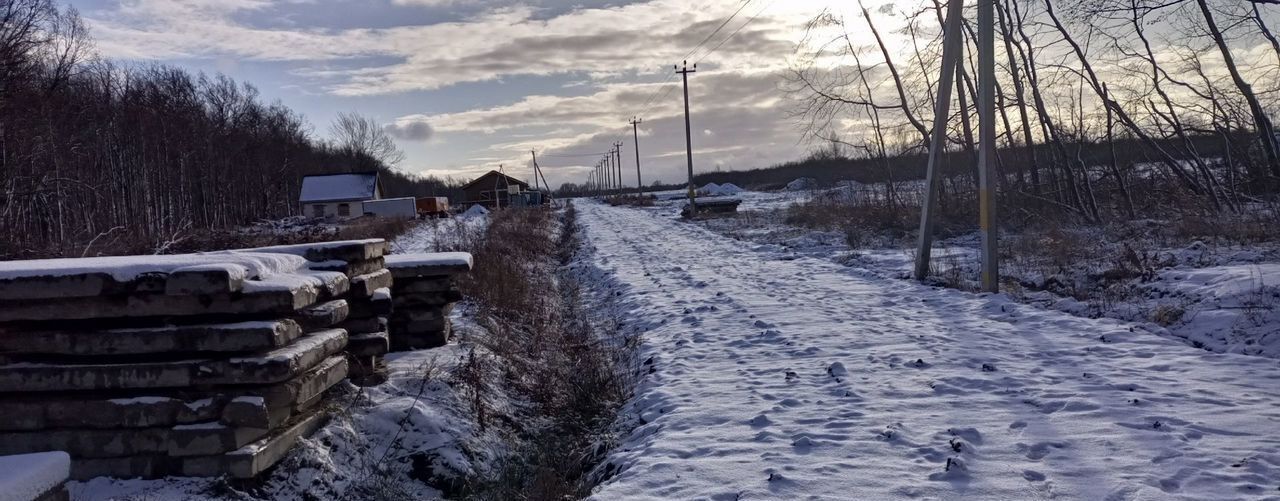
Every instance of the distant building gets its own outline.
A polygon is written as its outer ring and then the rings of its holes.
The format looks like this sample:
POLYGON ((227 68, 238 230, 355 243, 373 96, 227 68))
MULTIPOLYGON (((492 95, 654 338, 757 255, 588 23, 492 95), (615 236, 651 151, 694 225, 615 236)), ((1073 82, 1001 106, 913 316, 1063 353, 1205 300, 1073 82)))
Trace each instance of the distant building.
POLYGON ((509 207, 513 205, 513 197, 516 204, 520 205, 524 203, 522 192, 527 192, 530 188, 528 184, 517 179, 495 171, 490 171, 462 187, 465 198, 465 205, 479 204, 488 207, 509 207))
POLYGON ((377 172, 363 172, 304 176, 299 201, 305 216, 319 218, 336 218, 357 217, 364 214, 363 202, 382 199, 382 189, 377 172))

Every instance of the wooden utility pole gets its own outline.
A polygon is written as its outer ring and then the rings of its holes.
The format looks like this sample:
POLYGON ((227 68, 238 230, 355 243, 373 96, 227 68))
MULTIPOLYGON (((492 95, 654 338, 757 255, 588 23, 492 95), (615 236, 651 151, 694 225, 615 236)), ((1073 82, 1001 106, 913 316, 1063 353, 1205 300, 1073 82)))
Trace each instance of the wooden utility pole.
POLYGON ((688 73, 696 73, 696 61, 692 69, 688 68, 687 61, 683 61, 683 68, 679 66, 676 67, 676 73, 682 74, 683 85, 686 139, 688 179, 687 195, 689 201, 690 217, 695 216, 697 211, 695 200, 695 190, 693 178, 693 164, 691 140, 691 130, 689 110, 688 73))
POLYGON ((611 153, 605 155, 602 160, 602 164, 606 171, 609 182, 609 189, 612 190, 616 189, 617 180, 612 165, 612 157, 611 153))
POLYGON ((643 184, 641 178, 640 158, 638 146, 638 125, 642 120, 637 117, 635 117, 629 122, 633 127, 633 137, 634 141, 636 165, 637 179, 637 197, 643 197, 643 184))
POLYGON ((998 173, 996 171, 995 82, 994 41, 994 0, 978 0, 977 23, 978 83, 979 145, 978 163, 979 167, 979 183, 980 225, 982 237, 981 286, 985 292, 998 292, 999 284, 998 257, 998 231, 996 213, 996 189, 998 173))
POLYGON ((546 190, 545 194, 548 198, 551 192, 550 187, 541 171, 540 167, 537 162, 536 155, 536 151, 531 150, 532 159, 535 175, 535 188, 537 188, 539 178, 541 178, 542 184, 546 190))
POLYGON ((940 165, 946 145, 946 135, 952 89, 957 65, 960 60, 963 4, 962 0, 949 1, 945 28, 941 74, 938 80, 938 92, 934 108, 935 114, 927 164, 926 184, 927 188, 922 210, 914 274, 916 280, 922 280, 927 277, 930 263, 934 213, 937 209, 940 178, 940 165))
POLYGON ((619 182, 619 194, 621 194, 625 184, 623 181, 623 173, 621 159, 621 150, 622 142, 619 141, 614 143, 614 148, 615 164, 617 171, 619 182))
MULTIPOLYGON (((994 7, 994 0, 978 0, 977 32, 979 143, 978 159, 980 224, 982 237, 981 286, 984 291, 998 292, 998 230, 996 216, 996 187, 997 183, 995 137, 994 7)), ((923 206, 914 275, 918 281, 927 277, 930 263, 933 225, 938 202, 938 191, 941 173, 940 164, 945 153, 947 124, 952 88, 962 56, 963 2, 958 0, 949 3, 945 22, 942 64, 927 169, 927 191, 923 206)))

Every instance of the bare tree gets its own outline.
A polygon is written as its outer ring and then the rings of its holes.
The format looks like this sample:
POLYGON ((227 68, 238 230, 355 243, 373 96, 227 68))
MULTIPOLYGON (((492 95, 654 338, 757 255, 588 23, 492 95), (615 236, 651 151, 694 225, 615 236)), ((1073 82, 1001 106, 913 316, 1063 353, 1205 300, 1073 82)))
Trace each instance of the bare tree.
POLYGON ((353 112, 339 113, 330 128, 330 133, 333 141, 338 148, 359 154, 366 155, 387 166, 393 166, 398 164, 404 159, 404 154, 397 146, 393 138, 374 119, 362 116, 353 112))

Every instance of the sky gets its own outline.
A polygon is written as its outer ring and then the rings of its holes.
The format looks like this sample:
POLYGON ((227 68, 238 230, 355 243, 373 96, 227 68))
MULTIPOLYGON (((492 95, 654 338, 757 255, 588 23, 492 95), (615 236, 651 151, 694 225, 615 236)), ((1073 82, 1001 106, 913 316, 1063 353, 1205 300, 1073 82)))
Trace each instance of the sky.
MULTIPOLYGON (((501 165, 508 174, 531 181, 530 152, 535 150, 550 185, 581 181, 615 140, 623 143, 625 183, 635 186, 635 153, 630 119, 637 116, 643 181, 682 182, 685 177, 683 100, 673 65, 685 59, 698 70, 688 78, 695 172, 765 167, 804 156, 808 149, 790 112, 794 107, 779 87, 806 22, 830 6, 818 0, 660 0, 612 2, 589 0, 71 0, 89 25, 100 52, 105 57, 144 63, 161 62, 211 74, 221 73, 256 86, 267 101, 277 100, 306 116, 316 138, 326 138, 333 118, 340 112, 356 112, 384 123, 406 155, 397 167, 400 171, 468 179, 501 165), (715 36, 708 38, 733 13, 738 12, 715 36)), ((872 0, 867 8, 885 11, 872 0)), ((847 9, 854 2, 832 2, 847 9)))

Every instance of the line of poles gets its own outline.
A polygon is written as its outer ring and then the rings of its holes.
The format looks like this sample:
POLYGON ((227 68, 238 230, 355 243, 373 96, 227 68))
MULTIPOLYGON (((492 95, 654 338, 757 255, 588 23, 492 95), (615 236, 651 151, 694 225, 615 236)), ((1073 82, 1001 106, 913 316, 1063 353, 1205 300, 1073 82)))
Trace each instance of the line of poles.
MULTIPOLYGON (((621 141, 612 143, 611 148, 593 168, 586 180, 587 191, 595 196, 604 196, 615 193, 620 194, 626 191, 622 166, 621 150, 623 145, 621 141)), ((696 212, 695 197, 695 187, 693 181, 693 162, 689 105, 688 74, 696 72, 697 63, 690 68, 686 60, 683 66, 677 65, 674 72, 681 75, 683 84, 687 171, 687 191, 691 210, 696 212)), ((643 196, 644 191, 638 139, 638 127, 644 120, 639 117, 633 117, 628 122, 632 127, 635 152, 636 181, 636 196, 643 196)))
MULTIPOLYGON (((995 203, 996 195, 994 97, 995 82, 994 61, 994 0, 977 0, 977 30, 979 143, 978 160, 979 182, 979 219, 982 239, 980 275, 981 289, 988 292, 999 291, 998 228, 995 203)), ((949 4, 945 22, 941 74, 934 108, 935 117, 926 169, 927 192, 922 208, 914 273, 915 279, 924 280, 929 272, 940 177, 940 161, 946 145, 946 124, 949 114, 953 76, 963 59, 962 27, 963 23, 963 1, 954 1, 949 4)), ((588 176, 587 186, 597 197, 622 192, 621 143, 616 141, 609 152, 588 176)), ((677 65, 674 70, 683 80, 688 185, 687 192, 691 217, 697 213, 693 175, 693 161, 689 107, 688 74, 696 72, 696 61, 691 69, 686 61, 683 66, 677 65)), ((634 116, 630 122, 635 140, 638 195, 643 194, 640 172, 638 133, 639 118, 634 116)))

